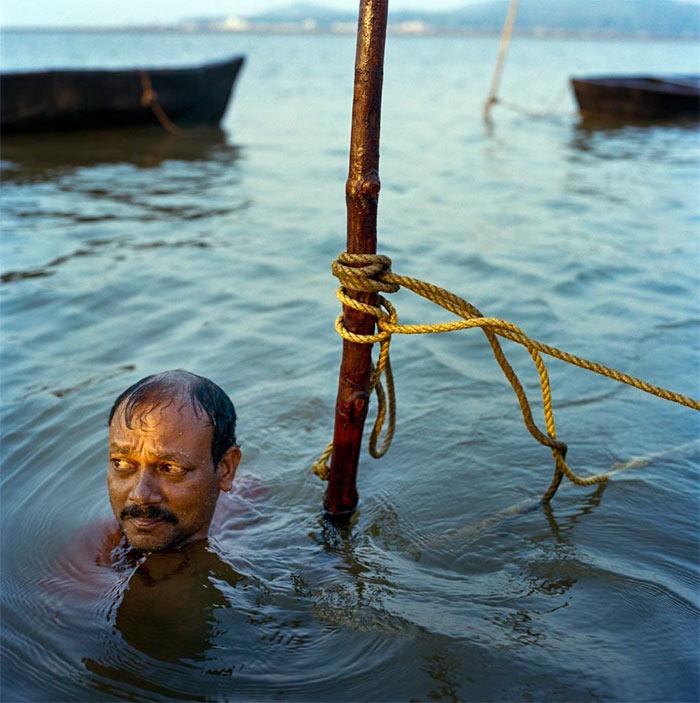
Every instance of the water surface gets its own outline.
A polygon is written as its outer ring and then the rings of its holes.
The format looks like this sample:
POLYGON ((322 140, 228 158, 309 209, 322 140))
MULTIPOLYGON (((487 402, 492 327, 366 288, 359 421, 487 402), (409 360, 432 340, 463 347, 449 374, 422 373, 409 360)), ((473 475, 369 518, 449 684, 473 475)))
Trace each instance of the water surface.
MULTIPOLYGON (((695 701, 698 692, 699 431, 697 414, 553 361, 551 371, 558 425, 573 467, 585 475, 636 459, 638 465, 599 489, 563 485, 550 510, 535 505, 551 474, 551 455, 526 434, 514 399, 479 332, 394 340, 400 418, 394 446, 383 461, 361 460, 359 512, 350 530, 338 531, 319 513, 324 486, 307 470, 330 436, 340 345, 331 325, 338 310, 328 263, 344 247, 344 198, 354 45, 351 37, 12 34, 2 37, 4 68, 190 63, 242 52, 249 58, 221 132, 203 131, 181 141, 157 129, 4 139, 2 206, 2 529, 3 701, 204 700, 376 701, 539 700, 695 701), (111 570, 83 558, 95 552, 95 525, 110 515, 105 486, 106 415, 120 390, 146 374, 175 366, 209 376, 230 392, 238 408, 244 457, 231 519, 214 530, 210 544, 111 570)), ((517 40, 512 47, 501 94, 533 111, 557 109, 540 120, 497 108, 490 131, 479 119, 497 48, 497 39, 389 38, 385 76, 379 240, 398 272, 431 280, 467 297, 487 314, 513 320, 535 337, 691 395, 699 395, 698 130, 687 125, 589 130, 579 126, 565 82, 573 74, 619 71, 698 72, 697 53, 691 44, 517 40)), ((442 320, 446 315, 401 293, 395 300, 406 322, 442 320)), ((525 353, 507 346, 530 394, 537 399, 537 380, 525 353)))

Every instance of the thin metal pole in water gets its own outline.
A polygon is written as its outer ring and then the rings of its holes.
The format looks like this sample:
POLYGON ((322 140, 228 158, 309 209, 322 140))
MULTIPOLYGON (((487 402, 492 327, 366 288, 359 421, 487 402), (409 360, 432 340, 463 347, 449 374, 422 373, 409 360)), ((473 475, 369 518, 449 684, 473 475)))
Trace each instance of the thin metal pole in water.
POLYGON ((490 123, 490 112, 493 105, 499 101, 497 97, 504 65, 518 10, 519 0, 511 0, 502 32, 501 39, 497 61, 493 76, 490 90, 484 105, 483 115, 485 122, 490 123))
MULTIPOLYGON (((379 164, 380 121, 384 55, 388 8, 388 0, 361 0, 358 25, 352 122, 348 179, 346 183, 347 235, 346 252, 353 254, 375 254, 377 241, 376 224, 380 183, 378 170, 379 164)), ((334 445, 324 506, 328 515, 342 521, 354 513, 358 500, 356 478, 363 431, 370 396, 369 387, 372 366, 370 345, 343 341, 333 439, 334 445)), ((370 334, 374 332, 375 319, 370 315, 344 306, 344 322, 347 329, 359 334, 370 334)), ((349 292, 358 299, 373 305, 376 301, 376 294, 349 292)))

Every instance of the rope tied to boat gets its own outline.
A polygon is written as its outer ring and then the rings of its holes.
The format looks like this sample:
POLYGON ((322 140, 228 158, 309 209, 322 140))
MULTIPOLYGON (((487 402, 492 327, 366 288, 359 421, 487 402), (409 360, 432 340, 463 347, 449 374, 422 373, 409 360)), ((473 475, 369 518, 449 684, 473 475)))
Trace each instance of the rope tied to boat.
MULTIPOLYGON (((551 450, 555 464, 553 479, 541 499, 546 503, 554 496, 564 476, 576 485, 585 486, 603 483, 609 479, 611 471, 584 477, 577 475, 566 462, 567 445, 557 438, 549 375, 541 354, 547 355, 638 389, 661 398, 700 411, 700 401, 650 383, 602 364, 574 355, 530 337, 517 325, 502 319, 485 317, 475 306, 453 293, 431 283, 393 273, 390 258, 382 255, 350 254, 344 252, 332 263, 331 270, 340 283, 335 295, 343 305, 373 316, 376 320, 377 330, 374 334, 355 334, 345 327, 342 312, 335 320, 335 329, 343 339, 360 344, 380 343, 379 353, 370 378, 370 392, 374 391, 378 401, 377 415, 370 435, 369 452, 375 458, 380 458, 388 451, 394 435, 396 423, 396 403, 394 382, 390 359, 390 342, 394 334, 431 334, 478 328, 485 334, 495 358, 516 395, 525 426, 534 439, 551 450), (534 421, 531 405, 517 374, 506 357, 498 337, 505 338, 525 347, 533 360, 539 379, 546 432, 542 431, 534 421), (405 288, 452 313, 460 319, 428 324, 401 324, 394 306, 382 294, 396 293, 401 288, 405 288), (357 301, 349 291, 377 293, 377 305, 357 301), (387 427, 379 447, 385 421, 387 427), (386 392, 381 378, 386 378, 386 392)), ((332 441, 312 467, 313 472, 323 480, 327 480, 330 472, 328 462, 333 450, 332 441)))
POLYGON ((141 96, 140 103, 143 107, 149 107, 163 128, 170 133, 176 136, 184 136, 183 131, 172 122, 158 101, 158 97, 152 86, 149 72, 141 70, 139 74, 143 91, 141 96))

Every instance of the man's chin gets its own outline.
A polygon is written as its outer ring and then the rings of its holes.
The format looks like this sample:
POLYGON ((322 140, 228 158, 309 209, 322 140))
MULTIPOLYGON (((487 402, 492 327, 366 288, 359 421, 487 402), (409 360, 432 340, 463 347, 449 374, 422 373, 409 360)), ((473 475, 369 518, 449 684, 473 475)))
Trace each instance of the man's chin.
POLYGON ((177 532, 170 525, 166 526, 171 529, 160 529, 156 531, 144 532, 137 529, 127 521, 122 527, 122 532, 131 548, 142 551, 155 552, 164 551, 177 545, 182 540, 177 532))
POLYGON ((168 550, 177 545, 177 542, 157 542, 153 540, 134 538, 129 538, 127 535, 126 539, 130 547, 140 552, 163 552, 168 550))

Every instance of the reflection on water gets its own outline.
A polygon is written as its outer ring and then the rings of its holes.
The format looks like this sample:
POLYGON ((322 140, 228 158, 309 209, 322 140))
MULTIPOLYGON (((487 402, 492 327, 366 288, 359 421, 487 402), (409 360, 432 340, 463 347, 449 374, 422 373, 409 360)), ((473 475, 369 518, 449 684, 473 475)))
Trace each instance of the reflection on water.
MULTIPOLYGON (((573 466, 583 474, 623 467, 608 484, 595 490, 563 485, 554 504, 543 508, 535 498, 551 476, 551 454, 529 440, 514 400, 480 333, 395 340, 394 356, 400 411, 394 446, 382 462, 361 461, 359 512, 349 529, 338 529, 319 516, 323 487, 307 472, 331 431, 340 345, 331 327, 338 310, 327 265, 342 247, 353 46, 352 37, 170 36, 12 34, 2 48, 35 63, 63 62, 68 43, 77 56, 107 63, 125 52, 144 65, 176 59, 186 64, 235 48, 250 55, 249 71, 223 128, 178 139, 158 129, 4 139, 2 204, 1 507, 2 699, 13 701, 133 700, 436 701, 477 700, 697 700, 698 694, 699 423, 697 415, 553 361, 550 370, 559 429, 573 466), (210 377, 231 393, 238 408, 243 458, 229 519, 216 524, 210 544, 105 567, 82 536, 110 514, 104 475, 107 410, 119 391, 148 373, 181 366, 210 377)), ((571 116, 536 120, 500 110, 486 135, 480 113, 497 49, 493 39, 401 38, 387 46, 379 239, 398 271, 433 281, 466 296, 486 312, 515 321, 536 338, 697 396, 699 346, 697 196, 698 129, 654 127, 590 130, 571 116)), ((519 40, 504 78, 503 94, 519 104, 548 104, 573 70, 681 69, 688 48, 678 45, 519 40)), ((434 316, 420 301, 396 297, 402 320, 419 323, 434 316)), ((517 348, 511 354, 529 394, 539 389, 528 355, 517 348)))
POLYGON ((127 129, 94 130, 83 132, 51 133, 26 135, 8 135, 3 138, 2 161, 3 180, 20 183, 37 182, 54 179, 82 168, 113 164, 129 164, 142 169, 153 169, 168 161, 180 161, 189 162, 213 159, 230 165, 237 156, 237 148, 228 143, 225 132, 218 128, 202 128, 188 130, 182 137, 172 135, 159 127, 147 126, 127 129))
POLYGON ((598 485, 595 489, 583 502, 580 508, 574 513, 566 517, 566 521, 563 529, 556 518, 554 507, 549 503, 545 503, 541 504, 541 509, 547 520, 553 536, 558 544, 567 544, 569 540, 566 538, 567 533, 571 532, 582 517, 591 513, 599 506, 605 491, 609 484, 603 483, 598 485))
POLYGON ((337 527, 325 518, 319 518, 318 529, 309 535, 328 555, 337 558, 335 567, 348 577, 341 580, 334 579, 329 583, 322 583, 318 586, 307 583, 300 574, 295 577, 295 587, 302 594, 313 601, 315 615, 322 620, 335 626, 345 626, 362 631, 395 632, 402 629, 386 611, 385 598, 393 589, 389 571, 376 559, 372 559, 368 552, 366 535, 354 534, 349 527, 337 527))
POLYGON ((637 119, 596 116, 589 116, 579 121, 578 126, 581 132, 592 134, 598 133, 613 134, 622 130, 637 129, 641 130, 662 129, 678 129, 690 131, 697 130, 700 125, 700 121, 692 117, 678 117, 671 119, 637 119))
POLYGON ((451 703, 458 703, 461 699, 459 695, 460 685, 460 663, 458 659, 449 653, 449 649, 426 657, 423 668, 434 682, 434 687, 426 695, 429 701, 443 701, 451 703))
MULTIPOLYGON (((26 236, 41 237, 44 230, 69 231, 74 235, 85 231, 86 237, 70 237, 52 247, 43 242, 37 251, 56 252, 55 256, 39 263, 32 255, 33 267, 17 268, 4 265, 0 283, 12 283, 54 276, 62 268, 82 259, 88 267, 103 259, 126 260, 126 251, 137 252, 175 247, 183 250, 211 248, 216 243, 209 230, 185 229, 181 237, 158 226, 165 222, 209 222, 216 218, 225 218, 248 207, 251 199, 243 192, 215 201, 201 196, 235 184, 238 177, 236 167, 242 153, 219 128, 190 129, 183 137, 174 136, 157 127, 138 128, 57 134, 13 135, 3 140, 2 174, 6 195, 2 210, 7 229, 6 246, 24 252, 26 236), (153 237, 143 237, 144 230, 125 226, 127 222, 156 225, 153 237), (54 205, 47 208, 43 201, 50 193, 54 205), (42 223, 42 231, 36 231, 35 223, 42 223)), ((19 262, 24 257, 12 257, 19 262)))
POLYGON ((691 157, 690 153, 677 152, 669 144, 692 140, 698 131, 698 123, 675 123, 661 127, 657 124, 652 123, 645 125, 635 124, 631 125, 622 123, 618 125, 579 123, 572 130, 570 145, 573 155, 580 151, 582 155, 612 161, 635 161, 640 155, 644 156, 650 153, 662 157, 664 150, 672 151, 674 160, 680 156, 691 157))

